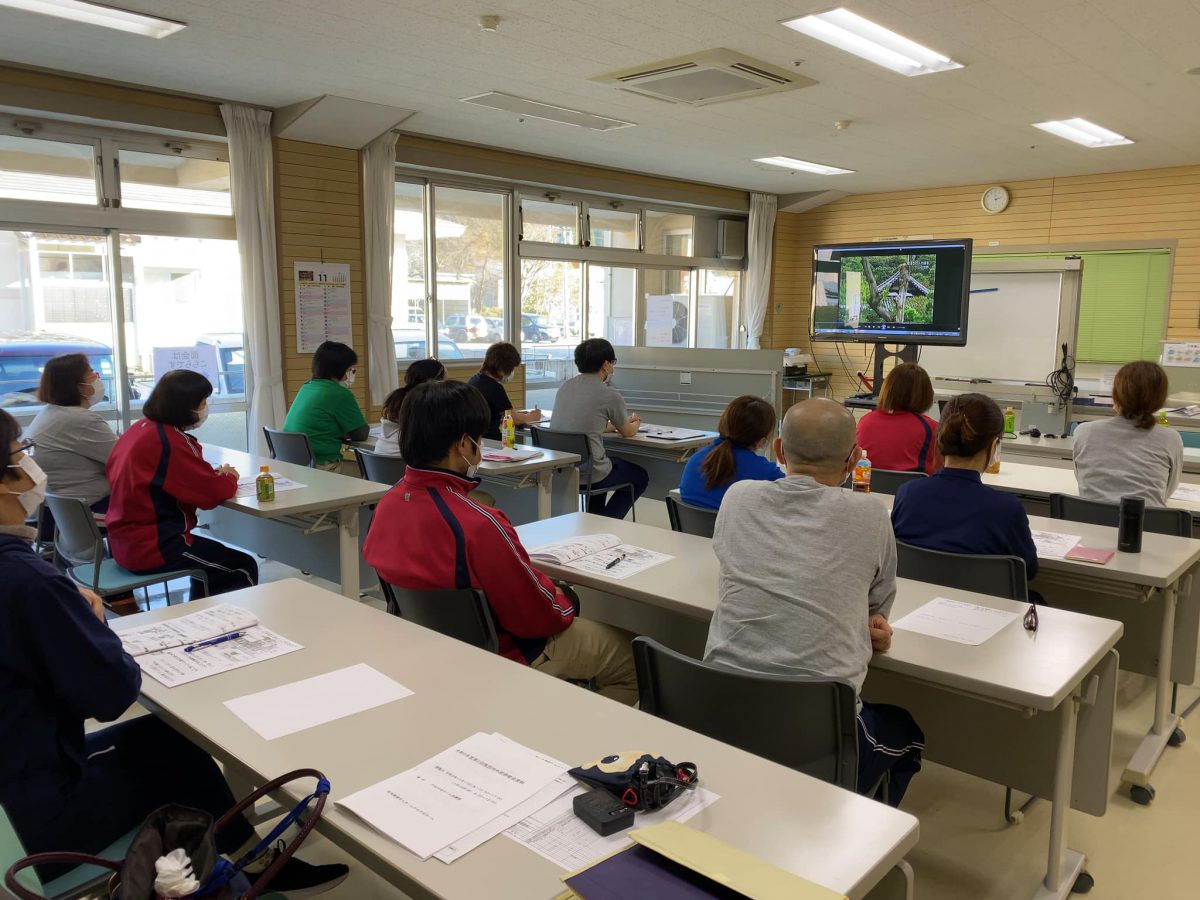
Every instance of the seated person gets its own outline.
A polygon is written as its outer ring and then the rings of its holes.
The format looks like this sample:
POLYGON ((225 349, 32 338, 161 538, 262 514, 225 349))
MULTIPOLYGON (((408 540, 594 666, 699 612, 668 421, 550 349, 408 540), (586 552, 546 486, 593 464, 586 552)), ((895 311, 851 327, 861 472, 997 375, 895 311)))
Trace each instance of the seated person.
POLYGON ((936 445, 937 422, 924 413, 934 405, 934 391, 930 380, 924 369, 915 363, 900 363, 889 372, 881 389, 876 408, 861 418, 857 424, 858 443, 875 469, 932 474, 940 467, 941 461, 936 445))
POLYGON ((384 403, 381 422, 381 437, 376 443, 374 452, 381 455, 400 456, 399 435, 399 413, 403 400, 407 393, 420 384, 432 380, 442 380, 445 376, 445 366, 435 358, 428 358, 412 362, 405 371, 404 384, 389 394, 384 403))
POLYGON ((312 378, 300 387, 285 419, 282 430, 307 433, 317 467, 330 471, 339 470, 342 459, 342 444, 344 440, 363 441, 369 437, 370 430, 363 413, 350 389, 356 378, 357 355, 353 349, 339 342, 325 341, 316 349, 312 361, 312 378))
POLYGON ((533 568, 515 530, 502 512, 476 502, 470 495, 479 481, 473 476, 481 459, 481 440, 489 419, 488 406, 477 389, 457 381, 431 381, 417 387, 406 397, 400 412, 401 451, 408 468, 401 482, 379 502, 362 554, 383 580, 399 587, 420 590, 477 588, 485 593, 498 633, 500 655, 560 678, 593 681, 599 693, 632 706, 638 699, 638 690, 631 648, 632 635, 607 625, 576 617, 571 602, 548 577, 533 568))
MULTIPOLYGON (((99 375, 92 368, 86 354, 74 353, 54 357, 45 363, 36 398, 44 404, 27 429, 26 437, 37 445, 38 462, 48 477, 47 490, 51 493, 85 500, 97 514, 102 514, 107 510, 109 490, 105 467, 117 437, 106 421, 89 407, 104 400, 104 388, 99 375)), ((53 540, 54 521, 47 508, 43 513, 41 540, 53 540)))
POLYGON ((891 518, 897 540, 919 547, 953 553, 1017 556, 1025 561, 1027 579, 1032 580, 1038 571, 1038 559, 1028 519, 1017 495, 993 489, 982 482, 982 472, 999 457, 1003 431, 1003 414, 994 400, 983 394, 969 393, 956 396, 944 405, 938 431, 938 449, 944 458, 944 467, 928 479, 919 479, 902 484, 896 495, 891 518))
POLYGON ((740 480, 777 480, 786 476, 779 466, 758 453, 773 437, 777 419, 774 406, 759 397, 744 395, 732 400, 723 412, 718 427, 719 437, 710 445, 700 450, 688 460, 681 479, 680 492, 684 502, 711 509, 718 509, 729 486, 740 480))
POLYGON ((469 379, 469 383, 482 393, 490 408, 491 418, 483 437, 495 440, 501 440, 500 424, 505 411, 511 411, 514 423, 518 426, 542 420, 542 411, 536 408, 530 411, 514 410, 503 385, 511 380, 513 373, 522 360, 518 351, 511 343, 499 342, 489 345, 480 371, 469 379))
MULTIPOLYGON (((601 435, 606 432, 616 432, 627 438, 636 435, 641 421, 638 416, 627 412, 624 398, 611 385, 617 359, 612 344, 604 339, 591 337, 575 348, 574 359, 580 374, 562 384, 557 392, 550 430, 587 434, 591 456, 591 486, 596 489, 619 484, 633 484, 635 497, 631 498, 628 490, 614 491, 607 495, 599 494, 588 497, 588 512, 623 520, 637 498, 645 492, 650 479, 645 469, 624 459, 608 455, 601 435)), ((587 469, 581 465, 581 473, 587 475, 587 469)))
POLYGON ((1139 361, 1123 365, 1114 377, 1112 391, 1115 416, 1080 424, 1075 432, 1073 454, 1080 497, 1089 500, 1117 503, 1125 496, 1141 497, 1149 506, 1164 507, 1179 484, 1183 459, 1183 442, 1177 430, 1157 424, 1156 413, 1166 402, 1170 384, 1165 371, 1154 362, 1139 361))
MULTIPOLYGON (((162 376, 143 407, 143 416, 118 439, 106 468, 111 490, 107 522, 110 552, 117 563, 135 574, 153 574, 181 569, 204 569, 210 596, 258 584, 258 566, 250 555, 212 539, 194 534, 197 508, 212 509, 236 495, 239 473, 227 464, 215 469, 204 459, 200 443, 190 432, 201 426, 208 417, 207 399, 214 388, 205 376, 189 370, 173 370, 162 376)), ((204 596, 202 583, 193 578, 190 599, 204 596)))
MULTIPOLYGON (((46 485, 35 462, 22 451, 17 422, 6 412, 0 410, 0 634, 0 725, 8 747, 0 759, 0 801, 27 853, 70 851, 95 855, 138 826, 152 812, 166 803, 179 803, 221 817, 235 802, 217 764, 208 755, 154 716, 146 715, 85 735, 84 720, 112 721, 137 701, 142 676, 138 667, 106 624, 101 600, 36 555, 29 546, 34 534, 24 524, 29 508, 35 508, 46 485)), ((347 875, 346 865, 310 866, 293 857, 271 884, 276 891, 329 890, 347 875)), ((259 839, 249 823, 238 815, 216 836, 219 850, 236 858, 249 851, 259 839)), ((278 851, 270 850, 247 868, 251 880, 271 862, 278 851)), ((38 870, 45 879, 62 875, 62 867, 38 870)))
MULTIPOLYGON (((726 492, 712 542, 720 564, 720 598, 710 626, 704 658, 709 662, 764 674, 797 675, 844 679, 860 692, 873 651, 888 650, 892 631, 886 619, 895 597, 896 548, 886 508, 877 498, 839 488, 859 459, 853 414, 833 401, 817 397, 789 408, 774 447, 788 477, 775 481, 739 481, 726 492)), ((898 806, 912 777, 919 771, 924 737, 908 712, 896 706, 860 702, 858 717, 859 790, 866 794, 890 771, 889 803, 898 806)))

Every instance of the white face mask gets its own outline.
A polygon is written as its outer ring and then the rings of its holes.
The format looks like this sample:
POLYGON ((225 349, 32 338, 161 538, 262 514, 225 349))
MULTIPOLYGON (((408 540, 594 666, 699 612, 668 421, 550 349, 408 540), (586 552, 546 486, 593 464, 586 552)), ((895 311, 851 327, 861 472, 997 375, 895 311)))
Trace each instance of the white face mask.
MULTIPOLYGON (((472 479, 477 477, 479 469, 479 463, 472 463, 468 462, 466 477, 472 479)), ((480 454, 480 458, 482 462, 482 450, 478 443, 468 438, 480 454)))
POLYGON ((92 380, 80 384, 80 387, 89 389, 88 393, 81 393, 81 398, 85 407, 89 407, 103 400, 103 390, 100 376, 96 375, 92 380))
POLYGON ((196 412, 197 420, 194 424, 186 429, 188 431, 192 431, 200 428, 206 421, 209 415, 209 410, 206 405, 204 408, 196 412))
POLYGON ((342 385, 348 388, 352 387, 354 385, 356 378, 356 371, 349 371, 342 381, 342 385))
POLYGON ((33 515, 45 499, 47 478, 45 473, 31 456, 26 455, 16 464, 12 464, 8 467, 21 469, 30 477, 34 486, 22 492, 9 491, 9 493, 17 497, 27 516, 33 515))
POLYGON ((506 375, 500 379, 501 383, 506 384, 510 383, 513 379, 515 373, 510 373, 506 375))

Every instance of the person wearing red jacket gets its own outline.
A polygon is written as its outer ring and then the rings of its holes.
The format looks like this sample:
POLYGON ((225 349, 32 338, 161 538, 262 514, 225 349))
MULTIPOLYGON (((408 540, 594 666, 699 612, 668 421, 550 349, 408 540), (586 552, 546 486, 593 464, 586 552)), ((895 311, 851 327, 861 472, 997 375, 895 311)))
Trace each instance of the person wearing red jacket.
MULTIPOLYGON (((258 583, 258 567, 251 556, 214 540, 193 534, 197 508, 212 509, 237 494, 238 472, 227 464, 215 469, 203 457, 200 442, 188 432, 201 426, 208 416, 207 399, 214 389, 206 377, 190 370, 174 370, 163 375, 143 407, 144 418, 133 424, 118 440, 106 465, 111 498, 106 518, 110 550, 117 563, 135 574, 153 574, 181 569, 202 569, 207 575, 210 596, 250 586, 258 583)), ((192 579, 191 600, 204 595, 200 581, 192 579)))
POLYGON ((914 363, 902 363, 892 369, 884 381, 875 409, 858 421, 857 428, 858 443, 874 469, 932 474, 942 466, 943 460, 937 449, 936 438, 938 423, 923 413, 934 404, 934 391, 926 370, 914 363))
POLYGON ((599 622, 577 618, 572 603, 548 577, 534 568, 513 526, 502 512, 478 502, 469 496, 480 480, 474 476, 482 457, 481 439, 490 422, 490 410, 480 391, 470 385, 451 381, 428 381, 413 389, 404 399, 399 416, 401 454, 408 466, 403 479, 378 504, 363 551, 366 560, 386 583, 413 590, 480 589, 485 595, 497 629, 500 655, 559 678, 592 681, 599 693, 632 706, 639 697, 629 633, 599 622))

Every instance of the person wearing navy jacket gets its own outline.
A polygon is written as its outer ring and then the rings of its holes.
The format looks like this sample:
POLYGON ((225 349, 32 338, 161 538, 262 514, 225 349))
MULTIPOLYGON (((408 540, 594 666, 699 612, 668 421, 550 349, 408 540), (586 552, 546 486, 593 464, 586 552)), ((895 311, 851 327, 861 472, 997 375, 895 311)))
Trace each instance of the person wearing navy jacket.
POLYGON ((401 454, 407 465, 403 479, 379 502, 362 553, 384 582, 412 590, 482 589, 498 630, 499 655, 559 678, 594 682, 598 693, 631 705, 637 701, 638 691, 629 633, 596 621, 578 619, 572 603, 549 577, 535 569, 505 513, 478 502, 470 495, 480 482, 475 474, 482 457, 481 441, 490 421, 489 405, 475 387, 455 381, 429 381, 414 388, 404 399, 399 416, 401 454))
MULTIPOLYGON (((44 495, 45 477, 19 439, 20 427, 8 413, 0 409, 0 730, 6 746, 0 757, 0 802, 27 853, 66 851, 97 854, 139 825, 150 813, 166 803, 180 803, 221 817, 235 802, 219 768, 210 756, 154 716, 143 716, 85 735, 84 720, 113 721, 136 701, 141 683, 141 670, 106 623, 102 601, 32 551, 33 529, 23 524, 44 495)), ((342 880, 346 866, 314 867, 302 863, 285 867, 287 884, 313 886, 342 880)), ((218 836, 219 849, 228 853, 248 849, 259 839, 248 822, 239 815, 218 836)), ((39 868, 42 878, 57 878, 63 867, 39 868)), ((253 867, 260 872, 273 855, 253 867)))
POLYGON ((999 457, 1004 417, 994 400, 982 394, 968 393, 952 398, 943 409, 937 437, 938 451, 944 458, 944 466, 931 477, 909 481, 899 488, 893 505, 892 522, 896 540, 919 547, 953 553, 1015 556, 1024 560, 1027 578, 1032 581, 1038 570, 1038 559, 1027 516, 1017 496, 994 489, 982 483, 982 472, 999 457))
POLYGON ((688 460, 681 478, 680 496, 688 504, 718 510, 728 488, 740 480, 756 480, 775 481, 786 476, 778 464, 757 453, 774 436, 777 418, 774 407, 764 399, 750 395, 742 395, 731 401, 723 412, 718 425, 718 438, 688 460))

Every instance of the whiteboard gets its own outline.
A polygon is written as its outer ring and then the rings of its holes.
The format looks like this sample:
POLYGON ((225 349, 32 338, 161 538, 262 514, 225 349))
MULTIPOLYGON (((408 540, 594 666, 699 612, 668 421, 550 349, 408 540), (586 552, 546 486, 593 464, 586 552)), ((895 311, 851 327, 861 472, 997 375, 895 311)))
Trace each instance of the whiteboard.
MULTIPOLYGON (((1019 272, 972 273, 970 290, 997 289, 983 293, 972 293, 969 297, 967 345, 960 347, 928 346, 921 348, 920 363, 933 378, 980 378, 1041 383, 1060 364, 1060 306, 1062 302, 1064 273, 1059 271, 1019 272)), ((1075 337, 1073 333, 1062 338, 1074 347, 1075 337)))

